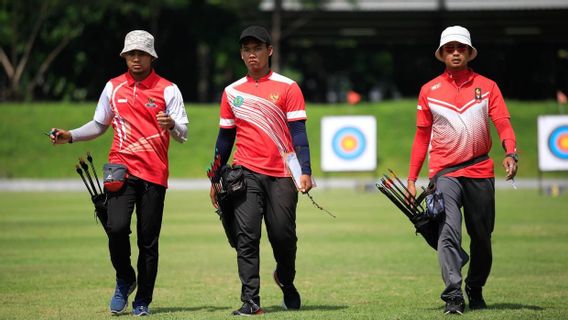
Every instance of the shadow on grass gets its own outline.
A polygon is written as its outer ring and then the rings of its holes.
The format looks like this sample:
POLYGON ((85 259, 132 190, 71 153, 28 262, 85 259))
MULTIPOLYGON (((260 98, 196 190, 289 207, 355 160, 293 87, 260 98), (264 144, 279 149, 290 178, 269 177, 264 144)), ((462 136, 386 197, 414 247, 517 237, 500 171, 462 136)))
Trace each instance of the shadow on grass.
MULTIPOLYGON (((300 307, 302 308, 298 311, 334 311, 348 308, 348 306, 336 305, 308 305, 300 307)), ((286 310, 280 305, 272 305, 274 306, 262 307, 265 311, 270 313, 287 312, 297 312, 295 311, 290 311, 286 310)))
POLYGON ((229 307, 207 306, 195 306, 193 307, 163 307, 151 308, 151 310, 152 314, 165 313, 189 312, 196 311, 206 311, 213 312, 211 311, 226 310, 231 308, 229 307))
MULTIPOLYGON (((167 313, 187 312, 198 311, 207 311, 211 312, 221 310, 230 310, 230 307, 206 306, 196 306, 194 307, 159 307, 151 309, 152 314, 167 313)), ((301 311, 309 311, 313 310, 322 311, 333 311, 347 308, 347 306, 341 306, 319 305, 309 305, 307 306, 302 306, 301 311)), ((270 313, 287 312, 295 312, 291 311, 284 310, 282 306, 276 305, 267 307, 263 307, 264 311, 270 313)))
POLYGON ((545 308, 538 306, 528 305, 513 303, 499 303, 495 304, 490 304, 488 305, 488 309, 509 310, 515 310, 526 309, 536 311, 540 311, 545 310, 545 308))
MULTIPOLYGON (((519 304, 515 303, 498 303, 494 304, 488 304, 486 310, 523 310, 523 309, 535 311, 542 311, 546 309, 544 308, 539 306, 519 304)), ((468 308, 466 303, 466 306, 465 311, 468 312, 473 312, 484 311, 482 310, 472 310, 468 308)), ((430 308, 430 310, 444 310, 444 306, 443 305, 438 307, 430 308)))

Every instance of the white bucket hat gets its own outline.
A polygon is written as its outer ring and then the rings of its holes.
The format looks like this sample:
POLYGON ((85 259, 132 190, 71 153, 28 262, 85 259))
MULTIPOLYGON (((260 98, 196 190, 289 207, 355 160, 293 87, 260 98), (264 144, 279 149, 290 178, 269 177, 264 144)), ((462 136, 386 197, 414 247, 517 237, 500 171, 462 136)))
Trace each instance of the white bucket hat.
POLYGON ((134 50, 139 50, 147 53, 153 57, 157 59, 158 57, 156 52, 154 48, 154 38, 151 34, 146 31, 142 30, 135 30, 128 33, 125 37, 124 43, 124 47, 120 55, 121 57, 127 52, 134 50))
POLYGON ((438 48, 435 52, 435 56, 439 61, 445 62, 440 54, 440 48, 446 44, 453 41, 468 45, 472 48, 472 52, 468 60, 469 61, 473 60, 477 55, 477 50, 472 44, 470 35, 469 31, 465 28, 460 26, 452 26, 446 28, 442 33, 440 39, 440 43, 438 48))

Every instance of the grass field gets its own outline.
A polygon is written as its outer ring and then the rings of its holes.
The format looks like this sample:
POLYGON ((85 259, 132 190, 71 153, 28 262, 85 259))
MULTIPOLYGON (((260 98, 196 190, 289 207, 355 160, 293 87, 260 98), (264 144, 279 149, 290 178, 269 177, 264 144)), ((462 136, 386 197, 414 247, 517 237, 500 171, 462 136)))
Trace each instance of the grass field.
MULTIPOLYGON (((75 128, 92 119, 95 103, 72 104, 58 103, 37 103, 35 104, 0 104, 3 116, 0 120, 0 135, 5 138, 0 140, 0 178, 63 178, 76 177, 74 166, 79 156, 84 156, 86 151, 91 151, 99 167, 106 161, 112 136, 111 129, 104 136, 92 141, 53 147, 44 133, 52 127, 75 128)), ((378 143, 377 150, 378 174, 391 168, 403 175, 407 174, 410 150, 415 131, 416 100, 411 99, 353 106, 343 105, 325 105, 307 104, 308 118, 307 129, 311 147, 311 156, 313 172, 317 178, 323 175, 320 168, 320 121, 323 116, 338 115, 373 115, 377 118, 378 143)), ((188 142, 182 145, 172 141, 170 149, 170 176, 176 178, 204 178, 206 168, 211 160, 218 130, 218 105, 196 105, 188 102, 186 106, 190 121, 188 142)), ((556 103, 551 101, 533 102, 508 101, 508 105, 517 137, 518 149, 521 159, 519 163, 519 177, 536 177, 538 173, 537 166, 537 119, 538 115, 559 113, 556 103)), ((497 134, 493 132, 494 145, 492 155, 497 159, 501 159, 503 155, 497 134)), ((551 173, 547 176, 557 175, 568 178, 568 173, 551 173)), ((346 176, 355 174, 333 173, 327 176, 346 176)), ((369 172, 354 175, 369 176, 369 172)))
MULTIPOLYGON (((262 319, 445 319, 439 294, 443 288, 435 254, 420 237, 414 235, 410 222, 377 192, 356 192, 352 190, 314 190, 315 199, 338 216, 335 220, 311 206, 307 198, 302 197, 299 204, 298 225, 299 245, 296 283, 303 296, 304 308, 298 312, 285 312, 280 308, 281 294, 270 278, 274 263, 265 232, 262 239, 261 258, 261 293, 263 306, 268 312, 262 319)), ((108 302, 113 291, 114 275, 108 256, 103 229, 93 221, 92 209, 85 193, 5 193, 0 193, 0 319, 109 319, 108 302)), ((464 313, 463 319, 567 319, 568 312, 568 195, 552 198, 539 196, 535 190, 508 190, 497 191, 497 219, 494 237, 494 263, 492 273, 485 290, 489 310, 464 313)), ((154 319, 225 319, 232 310, 239 306, 240 285, 236 271, 235 255, 225 240, 218 220, 210 207, 207 192, 172 191, 168 193, 160 246, 160 267, 152 310, 154 319)))

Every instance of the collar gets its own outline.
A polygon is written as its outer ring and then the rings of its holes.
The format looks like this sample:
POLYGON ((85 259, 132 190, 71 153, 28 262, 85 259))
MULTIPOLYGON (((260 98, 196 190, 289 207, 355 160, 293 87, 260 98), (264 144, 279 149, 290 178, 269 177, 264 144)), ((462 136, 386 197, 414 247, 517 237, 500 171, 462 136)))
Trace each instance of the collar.
MULTIPOLYGON (((157 81, 159 80, 159 76, 155 73, 154 69, 152 69, 150 74, 144 79, 143 80, 138 82, 138 84, 146 88, 150 88, 154 86, 157 81)), ((135 82, 136 84, 137 82, 127 70, 126 74, 126 78, 129 86, 134 86, 135 82)))
POLYGON ((469 81, 473 78, 474 74, 473 70, 470 68, 468 68, 463 70, 457 71, 453 71, 446 69, 444 73, 444 77, 449 81, 451 82, 455 82, 458 86, 463 84, 469 81))
POLYGON ((271 69, 268 74, 262 77, 257 80, 247 74, 246 77, 248 82, 261 82, 269 80, 270 77, 272 76, 273 72, 271 69))

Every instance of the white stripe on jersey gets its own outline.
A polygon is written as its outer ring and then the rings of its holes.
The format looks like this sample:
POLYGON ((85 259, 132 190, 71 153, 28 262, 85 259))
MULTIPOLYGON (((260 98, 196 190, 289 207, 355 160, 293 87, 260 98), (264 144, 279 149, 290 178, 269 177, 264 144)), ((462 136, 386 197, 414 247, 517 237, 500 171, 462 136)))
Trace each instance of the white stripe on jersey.
POLYGON ((231 105, 232 110, 236 118, 238 118, 248 122, 252 125, 257 127, 265 133, 275 144, 281 152, 289 152, 286 147, 287 123, 285 113, 276 105, 269 101, 247 93, 236 90, 233 85, 226 88, 227 98, 231 105), (231 104, 238 95, 244 98, 244 103, 238 106, 231 104))
POLYGON ((111 104, 113 111, 115 115, 113 121, 115 124, 116 134, 119 138, 119 150, 121 150, 123 142, 127 137, 127 130, 125 122, 120 115, 116 106, 115 96, 118 90, 123 86, 127 84, 127 81, 120 84, 113 90, 111 98, 112 104, 111 104))
POLYGON ((447 160, 451 162, 456 161, 461 158, 468 158, 477 154, 481 154, 489 152, 490 146, 490 129, 488 121, 488 100, 484 99, 479 103, 473 105, 462 113, 456 111, 441 104, 430 103, 429 105, 434 121, 432 132, 433 138, 431 143, 436 143, 437 147, 446 150, 452 150, 451 155, 447 160))
POLYGON ((272 80, 285 83, 289 85, 293 84, 295 81, 289 78, 277 73, 273 72, 269 79, 272 80))
POLYGON ((289 120, 300 119, 304 119, 307 117, 306 112, 305 110, 297 110, 299 111, 295 111, 287 112, 287 119, 289 120))
POLYGON ((235 125, 235 121, 232 119, 220 118, 220 120, 219 125, 223 127, 234 127, 235 125))
MULTIPOLYGON (((471 105, 477 102, 479 103, 479 101, 475 99, 470 100, 470 101, 463 105, 463 106, 459 107, 447 102, 429 97, 427 99, 430 103, 428 104, 433 103, 439 105, 445 106, 449 108, 453 109, 459 112, 463 112, 466 109, 471 105)), ((482 95, 482 99, 485 99, 489 94, 489 92, 486 92, 486 93, 482 95)))

